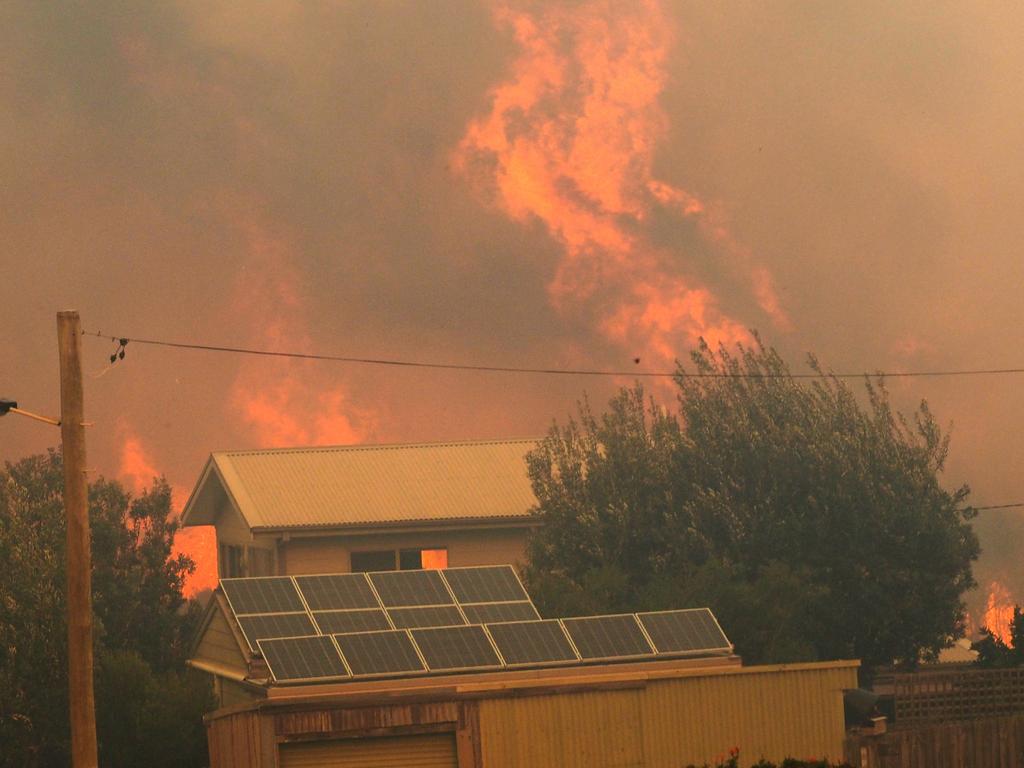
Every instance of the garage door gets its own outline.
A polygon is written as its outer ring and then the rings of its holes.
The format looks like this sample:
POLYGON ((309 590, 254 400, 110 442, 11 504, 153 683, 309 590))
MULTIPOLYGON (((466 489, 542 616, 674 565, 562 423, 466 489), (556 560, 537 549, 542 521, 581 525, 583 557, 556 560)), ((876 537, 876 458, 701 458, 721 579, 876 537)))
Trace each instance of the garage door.
POLYGON ((386 768, 398 767, 417 768, 458 768, 454 733, 428 735, 330 740, 280 745, 280 768, 386 768))

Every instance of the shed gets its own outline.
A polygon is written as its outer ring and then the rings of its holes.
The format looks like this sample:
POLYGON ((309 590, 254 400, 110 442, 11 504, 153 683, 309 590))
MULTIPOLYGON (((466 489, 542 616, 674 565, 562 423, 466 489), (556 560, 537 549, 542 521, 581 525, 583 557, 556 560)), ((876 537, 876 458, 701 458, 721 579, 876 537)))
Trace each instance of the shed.
POLYGON ((252 701, 213 712, 206 718, 212 768, 285 768, 320 766, 419 766, 423 768, 608 768, 624 766, 670 768, 713 761, 733 747, 741 749, 741 764, 750 765, 762 757, 778 762, 786 756, 842 758, 844 733, 842 690, 856 686, 857 661, 743 667, 734 659, 693 659, 563 669, 456 675, 425 679, 266 688, 252 701))

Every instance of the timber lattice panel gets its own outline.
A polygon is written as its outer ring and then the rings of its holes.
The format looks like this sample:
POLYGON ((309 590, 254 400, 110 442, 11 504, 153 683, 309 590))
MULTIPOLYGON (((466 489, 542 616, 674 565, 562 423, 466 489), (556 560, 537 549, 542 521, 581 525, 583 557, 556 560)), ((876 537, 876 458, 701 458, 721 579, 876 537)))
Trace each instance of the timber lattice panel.
POLYGON ((1024 714, 1024 669, 960 669, 948 671, 933 671, 899 674, 893 676, 895 724, 898 728, 920 724, 950 722, 1024 714))

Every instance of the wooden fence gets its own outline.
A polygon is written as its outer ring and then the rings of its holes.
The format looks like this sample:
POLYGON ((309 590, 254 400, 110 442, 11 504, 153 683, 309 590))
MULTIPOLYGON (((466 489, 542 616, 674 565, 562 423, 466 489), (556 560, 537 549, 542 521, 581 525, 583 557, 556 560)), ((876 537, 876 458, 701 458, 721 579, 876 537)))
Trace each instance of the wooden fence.
POLYGON ((1024 668, 986 670, 970 668, 960 668, 947 671, 921 671, 893 676, 893 688, 895 725, 900 728, 922 724, 929 724, 985 718, 1006 717, 1024 713, 1024 668))
POLYGON ((855 768, 1024 768, 1024 715, 898 728, 880 736, 862 735, 849 735, 845 743, 845 760, 855 768))

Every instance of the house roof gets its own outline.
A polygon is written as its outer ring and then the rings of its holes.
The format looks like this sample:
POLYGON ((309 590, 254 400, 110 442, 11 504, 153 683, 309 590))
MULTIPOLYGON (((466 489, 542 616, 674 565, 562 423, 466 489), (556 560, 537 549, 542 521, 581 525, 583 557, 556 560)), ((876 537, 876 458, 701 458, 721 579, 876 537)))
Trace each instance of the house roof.
POLYGON ((538 443, 533 439, 368 446, 346 446, 215 452, 211 455, 183 510, 182 525, 214 525, 226 501, 230 501, 252 530, 322 528, 487 519, 528 520, 536 502, 527 473, 525 454, 538 443))

